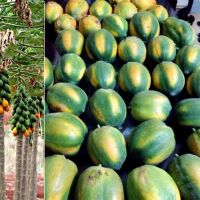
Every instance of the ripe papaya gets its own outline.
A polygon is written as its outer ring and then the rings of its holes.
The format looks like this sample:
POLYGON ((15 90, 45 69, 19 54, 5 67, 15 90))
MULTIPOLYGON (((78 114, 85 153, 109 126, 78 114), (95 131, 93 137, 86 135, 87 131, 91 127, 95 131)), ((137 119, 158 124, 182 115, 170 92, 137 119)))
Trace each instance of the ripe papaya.
POLYGON ((52 23, 60 16, 63 14, 63 9, 61 5, 60 5, 56 2, 52 1, 48 1, 45 6, 45 18, 47 22, 51 24, 52 23))
POLYGON ((17 128, 16 127, 12 130, 13 136, 17 136, 18 132, 17 128))
POLYGON ((4 111, 8 112, 10 110, 10 106, 9 105, 5 107, 4 110, 4 111))
POLYGON ((3 114, 4 110, 2 105, 0 105, 0 114, 3 114))
POLYGON ((31 133, 27 130, 23 132, 23 136, 26 137, 28 137, 30 134, 31 133))

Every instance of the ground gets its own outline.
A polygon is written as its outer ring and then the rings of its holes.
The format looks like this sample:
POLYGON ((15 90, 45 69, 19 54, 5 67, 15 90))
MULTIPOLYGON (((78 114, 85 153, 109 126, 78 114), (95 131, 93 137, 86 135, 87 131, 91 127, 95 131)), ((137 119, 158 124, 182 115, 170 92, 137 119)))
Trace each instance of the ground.
MULTIPOLYGON (((6 200, 13 200, 14 190, 14 174, 12 173, 10 174, 6 174, 6 200)), ((37 200, 43 200, 44 195, 43 188, 43 175, 39 174, 38 176, 37 185, 38 186, 37 189, 38 187, 37 192, 38 190, 37 195, 37 200)))

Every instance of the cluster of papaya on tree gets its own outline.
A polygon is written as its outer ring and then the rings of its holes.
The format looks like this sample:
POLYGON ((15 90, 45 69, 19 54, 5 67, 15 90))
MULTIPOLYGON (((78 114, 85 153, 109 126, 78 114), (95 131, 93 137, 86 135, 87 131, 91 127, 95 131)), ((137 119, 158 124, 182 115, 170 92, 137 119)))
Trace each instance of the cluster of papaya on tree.
POLYGON ((36 97, 32 97, 33 101, 35 101, 35 102, 37 106, 37 112, 35 113, 35 117, 38 118, 42 118, 44 115, 44 104, 42 96, 38 96, 36 97))
POLYGON ((6 69, 2 69, 0 72, 0 89, 1 87, 0 96, 0 114, 3 114, 5 110, 7 113, 10 109, 11 92, 10 86, 9 83, 9 77, 8 73, 6 69))
POLYGON ((22 86, 20 86, 20 87, 14 96, 13 116, 12 123, 12 132, 14 136, 16 136, 20 133, 21 133, 26 137, 30 136, 31 134, 34 130, 34 125, 37 120, 37 118, 39 118, 43 115, 42 106, 42 97, 34 97, 32 98, 28 96, 26 91, 24 87, 22 86))

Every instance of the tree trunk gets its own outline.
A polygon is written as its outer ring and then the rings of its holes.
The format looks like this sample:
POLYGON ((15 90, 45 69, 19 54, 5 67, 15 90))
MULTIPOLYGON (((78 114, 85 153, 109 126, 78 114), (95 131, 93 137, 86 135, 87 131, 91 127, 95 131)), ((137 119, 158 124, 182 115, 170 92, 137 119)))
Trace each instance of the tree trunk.
POLYGON ((29 198, 27 199, 32 200, 36 200, 37 198, 37 150, 38 140, 39 124, 39 120, 37 120, 34 130, 35 130, 33 134, 33 143, 32 150, 31 169, 30 177, 29 194, 29 198))
POLYGON ((27 167, 27 172, 26 177, 27 175, 26 184, 26 185, 28 189, 26 191, 26 196, 28 200, 29 195, 28 197, 29 193, 30 181, 31 167, 32 161, 31 163, 32 148, 32 144, 29 144, 28 147, 28 155, 27 164, 28 162, 27 167))
POLYGON ((4 143, 4 135, 3 114, 1 114, 0 117, 0 200, 5 200, 5 160, 4 143))
POLYGON ((23 136, 21 132, 20 132, 17 137, 16 155, 16 161, 15 178, 15 187, 14 196, 14 200, 20 200, 20 192, 21 184, 20 186, 21 181, 22 163, 22 152, 23 136))
POLYGON ((26 196, 27 192, 26 192, 28 188, 26 184, 27 180, 27 168, 28 164, 31 164, 29 163, 28 162, 28 149, 29 141, 29 137, 23 137, 23 149, 22 154, 23 158, 21 159, 23 159, 22 164, 22 170, 21 185, 20 194, 21 192, 20 196, 20 200, 27 200, 26 196))

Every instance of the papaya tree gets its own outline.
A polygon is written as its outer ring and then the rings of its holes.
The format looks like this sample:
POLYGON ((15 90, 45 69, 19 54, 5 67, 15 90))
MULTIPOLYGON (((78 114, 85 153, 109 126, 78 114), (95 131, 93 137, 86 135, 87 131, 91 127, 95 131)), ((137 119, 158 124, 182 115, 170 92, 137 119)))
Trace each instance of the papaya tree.
MULTIPOLYGON (((7 67, 12 63, 9 59, 3 58, 2 60, 1 58, 0 69, 0 199, 3 200, 5 199, 5 161, 4 142, 4 111, 9 111, 10 107, 10 103, 11 97, 10 93, 11 93, 9 82, 9 76, 7 71, 7 67)), ((15 37, 14 39, 14 34, 12 30, 6 29, 8 30, 0 31, 0 54, 2 58, 2 53, 5 52, 7 47, 12 43, 14 43, 15 37)))
POLYGON ((1 200, 5 200, 5 161, 4 142, 4 111, 6 111, 6 112, 10 110, 10 103, 11 97, 10 93, 11 93, 9 82, 9 76, 7 71, 5 67, 6 67, 8 63, 3 62, 0 67, 0 108, 0 198, 1 200))
POLYGON ((31 163, 32 162, 28 163, 28 157, 31 155, 28 155, 28 149, 29 145, 30 137, 32 133, 34 125, 36 121, 36 117, 37 109, 36 102, 31 99, 27 94, 23 87, 20 87, 19 90, 15 96, 16 100, 15 98, 13 109, 13 118, 12 122, 13 126, 12 128, 13 132, 13 135, 18 136, 17 141, 16 162, 16 171, 15 194, 14 199, 26 200, 28 195, 27 192, 29 190, 29 186, 28 177, 26 176, 28 172, 28 168, 31 163), (20 147, 19 145, 20 142, 20 147))
POLYGON ((23 200, 29 199, 28 197, 28 193, 30 185, 29 183, 30 179, 30 176, 28 176, 29 168, 31 168, 31 156, 29 148, 30 144, 30 140, 32 137, 32 135, 31 135, 34 129, 35 121, 36 123, 36 118, 35 114, 37 113, 37 106, 35 101, 30 97, 28 99, 28 110, 29 110, 28 114, 29 114, 28 118, 29 122, 28 129, 29 134, 24 136, 23 151, 23 165, 22 170, 21 191, 21 195, 20 199, 23 200), (29 158, 30 156, 30 160, 29 158))
POLYGON ((27 94, 24 87, 22 86, 20 86, 17 91, 14 97, 13 113, 12 125, 12 129, 13 135, 17 137, 16 154, 16 170, 15 183, 14 200, 19 200, 21 196, 21 190, 22 170, 23 164, 22 166, 23 138, 23 134, 25 137, 30 134, 28 129, 30 124, 28 119, 29 115, 28 105, 27 98, 27 94))
POLYGON ((36 102, 31 99, 33 98, 29 97, 28 98, 28 122, 27 131, 28 129, 28 134, 24 135, 23 146, 23 157, 22 166, 23 164, 22 171, 22 176, 20 193, 21 193, 20 199, 22 200, 26 200, 28 197, 27 198, 28 193, 27 192, 29 189, 29 177, 27 177, 28 169, 30 166, 31 162, 29 162, 28 157, 30 157, 29 152, 29 143, 31 135, 33 131, 36 120, 36 118, 35 114, 37 113, 37 109, 36 102))
POLYGON ((38 142, 39 130, 41 127, 41 118, 43 117, 44 113, 44 103, 42 97, 38 96, 40 97, 33 97, 33 101, 36 102, 36 110, 35 117, 37 118, 32 137, 33 139, 31 157, 30 175, 29 196, 29 198, 27 199, 34 200, 36 199, 37 191, 36 187, 37 185, 37 150, 38 142))

